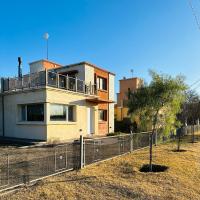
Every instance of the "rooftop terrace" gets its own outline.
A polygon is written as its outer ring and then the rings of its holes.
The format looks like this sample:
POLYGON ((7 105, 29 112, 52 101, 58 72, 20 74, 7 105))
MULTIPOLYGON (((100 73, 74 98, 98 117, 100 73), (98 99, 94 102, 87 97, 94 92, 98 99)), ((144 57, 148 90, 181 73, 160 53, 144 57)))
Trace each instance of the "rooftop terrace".
POLYGON ((24 75, 20 78, 21 77, 7 78, 2 78, 1 85, 1 91, 2 93, 19 91, 31 89, 36 88, 40 88, 46 86, 57 88, 61 89, 75 92, 90 95, 96 95, 97 93, 96 85, 88 84, 86 84, 84 80, 80 80, 80 79, 68 76, 63 75, 61 74, 45 70, 47 71, 43 71, 35 73, 24 75))

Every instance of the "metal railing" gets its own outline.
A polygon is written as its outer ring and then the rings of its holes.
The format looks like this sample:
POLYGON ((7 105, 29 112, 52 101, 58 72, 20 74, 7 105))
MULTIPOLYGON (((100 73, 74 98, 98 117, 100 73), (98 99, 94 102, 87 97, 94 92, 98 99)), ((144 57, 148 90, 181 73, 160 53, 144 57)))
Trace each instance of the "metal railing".
POLYGON ((2 79, 3 87, 2 85, 2 90, 3 92, 8 91, 17 91, 31 88, 35 88, 45 86, 55 87, 61 89, 72 91, 80 93, 92 95, 96 95, 97 93, 96 86, 91 84, 86 84, 84 80, 80 80, 80 79, 60 74, 50 71, 43 71, 35 73, 22 76, 24 77, 18 78, 18 77, 2 79))

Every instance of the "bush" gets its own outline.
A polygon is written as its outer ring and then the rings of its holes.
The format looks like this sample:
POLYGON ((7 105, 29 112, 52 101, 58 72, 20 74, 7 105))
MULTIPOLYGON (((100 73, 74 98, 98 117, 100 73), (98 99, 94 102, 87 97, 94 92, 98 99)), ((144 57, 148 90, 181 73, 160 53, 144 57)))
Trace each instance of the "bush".
POLYGON ((130 118, 125 118, 121 121, 119 121, 115 120, 115 132, 117 132, 130 133, 131 130, 130 129, 132 126, 132 131, 135 132, 136 132, 137 128, 137 124, 135 123, 136 122, 132 123, 130 118))

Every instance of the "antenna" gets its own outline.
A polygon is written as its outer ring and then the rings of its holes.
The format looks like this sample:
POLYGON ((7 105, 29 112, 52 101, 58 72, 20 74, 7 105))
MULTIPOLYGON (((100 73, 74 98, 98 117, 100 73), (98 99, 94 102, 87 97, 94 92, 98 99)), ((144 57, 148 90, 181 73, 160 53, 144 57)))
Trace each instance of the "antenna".
POLYGON ((48 61, 48 44, 49 34, 47 33, 45 33, 44 36, 43 36, 46 41, 46 51, 47 57, 46 57, 48 61))
POLYGON ((132 69, 130 71, 131 73, 133 79, 133 74, 134 70, 132 69))
POLYGON ((21 57, 18 57, 18 77, 19 79, 22 78, 22 61, 21 57))

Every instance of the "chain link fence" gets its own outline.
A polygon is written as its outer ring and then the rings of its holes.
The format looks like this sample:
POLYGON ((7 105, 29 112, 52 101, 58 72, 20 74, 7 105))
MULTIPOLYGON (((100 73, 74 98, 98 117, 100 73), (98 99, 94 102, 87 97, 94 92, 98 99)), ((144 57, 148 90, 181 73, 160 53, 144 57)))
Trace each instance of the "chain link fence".
MULTIPOLYGON (((43 178, 67 171, 79 169, 90 164, 113 158, 139 149, 144 148, 149 146, 149 137, 152 132, 144 132, 142 133, 137 133, 120 135, 116 136, 95 138, 81 138, 78 140, 70 143, 50 145, 36 146, 24 148, 15 148, 13 149, 7 148, 7 152, 4 147, 3 153, 0 154, 0 192, 9 189, 34 182, 43 178)), ((193 127, 189 127, 180 129, 181 139, 191 143, 193 137, 196 141, 200 141, 200 126, 193 127)), ((170 134, 167 138, 160 133, 156 133, 153 138, 153 144, 157 144, 177 139, 179 134, 170 134)))

